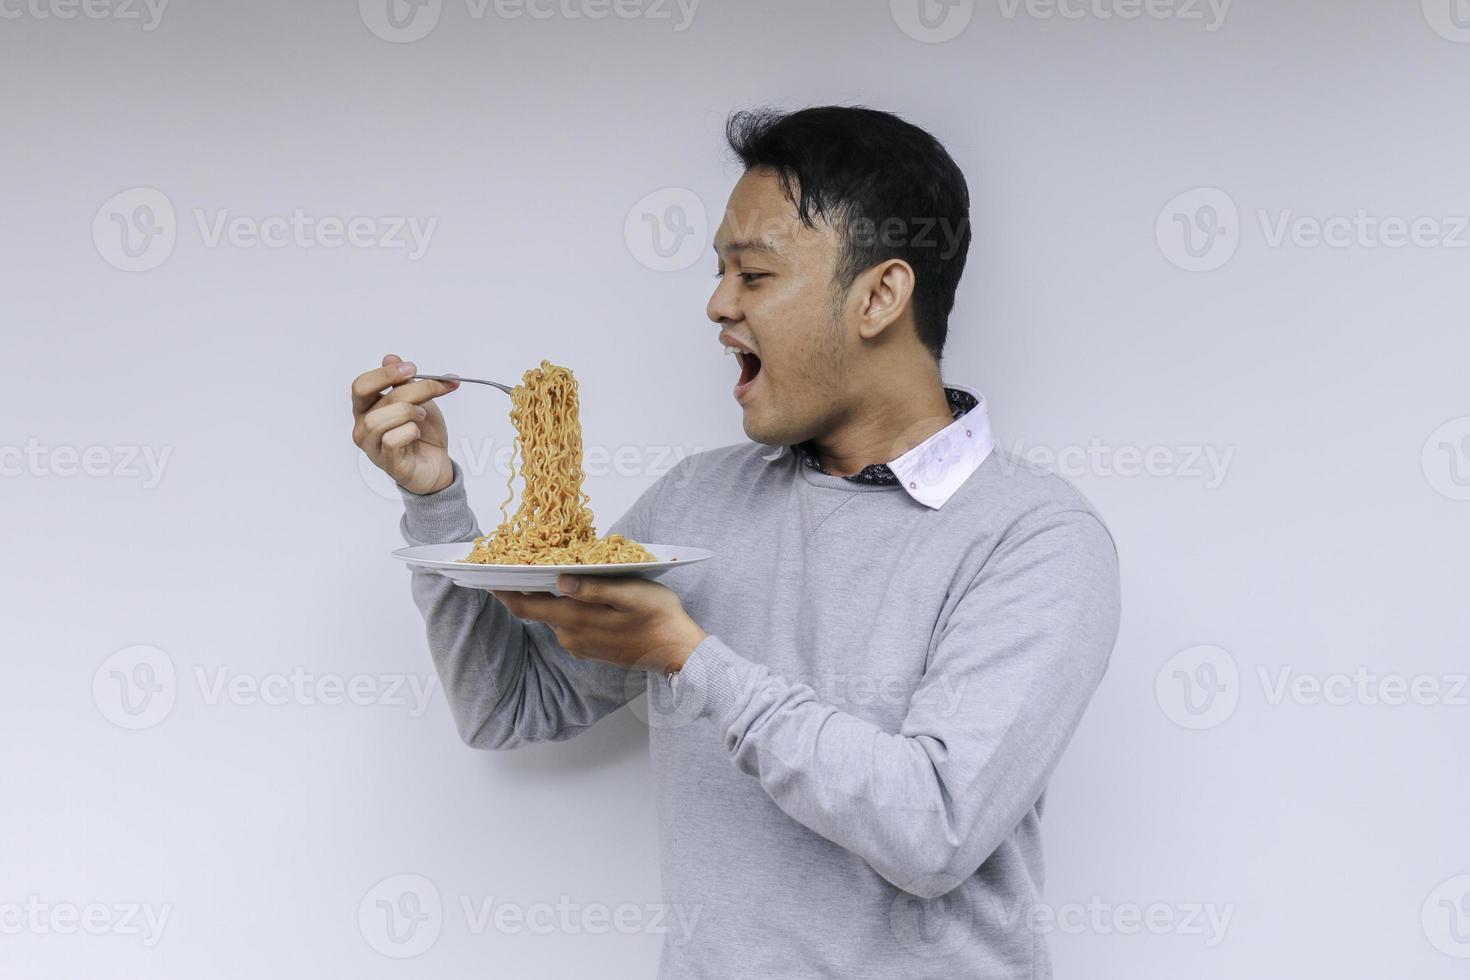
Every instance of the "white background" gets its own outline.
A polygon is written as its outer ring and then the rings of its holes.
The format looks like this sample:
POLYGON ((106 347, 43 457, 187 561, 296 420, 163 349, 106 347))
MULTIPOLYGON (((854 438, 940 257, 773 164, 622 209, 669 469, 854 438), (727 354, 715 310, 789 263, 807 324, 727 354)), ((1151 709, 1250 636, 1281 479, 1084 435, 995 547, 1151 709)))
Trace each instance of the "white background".
MULTIPOLYGON (((390 349, 430 369, 511 379, 546 356, 580 376, 588 447, 625 455, 587 483, 604 528, 678 455, 742 440, 733 374, 702 311, 713 282, 708 223, 687 206, 690 249, 661 260, 641 218, 693 200, 716 220, 737 173, 721 141, 725 114, 749 105, 864 104, 899 112, 943 139, 970 179, 976 236, 953 322, 944 374, 986 393, 1003 447, 1051 455, 1100 508, 1121 544, 1126 612, 1110 671, 1054 781, 1046 815, 1049 906, 1102 909, 1050 934, 1059 978, 1463 977, 1470 964, 1467 720, 1470 415, 1465 171, 1470 38, 1445 3, 1325 2, 1152 5, 1132 20, 1127 0, 1051 6, 963 0, 927 34, 910 3, 702 2, 687 25, 672 2, 593 19, 573 0, 543 18, 442 0, 388 23, 384 4, 174 2, 163 9, 0 2, 0 236, 6 392, 0 425, 5 683, 0 684, 0 973, 14 977, 651 976, 661 938, 655 930, 473 928, 460 902, 612 909, 659 902, 646 729, 625 711, 574 742, 493 756, 460 744, 438 691, 416 717, 407 686, 433 674, 403 569, 390 559, 400 510, 349 442, 348 381, 390 349), (263 220, 297 211, 319 218, 435 221, 426 249, 211 243, 196 215, 263 220), (399 960, 373 923, 380 883, 405 873, 443 903, 416 959, 399 960), (1299 223, 1363 214, 1376 221, 1428 219, 1417 245, 1359 229, 1329 247, 1299 223), (128 259, 115 218, 141 221, 139 187, 162 194, 153 244, 128 259), (139 656, 165 691, 139 716, 118 700, 139 656), (101 906, 96 936, 25 905, 101 906), (295 672, 312 681, 272 703, 219 680, 270 684, 295 672), (170 916, 153 944, 124 918, 130 903, 170 916), (1174 926, 1128 930, 1129 909, 1153 906, 1174 926), (335 685, 364 684, 369 704, 321 704, 335 685), (1222 936, 1187 918, 1197 905, 1231 917, 1222 936), (1436 695, 1396 705, 1392 677, 1436 695), (1128 470, 1127 452, 1153 449, 1153 473, 1128 470), (93 449, 90 476, 66 456, 93 449)), ((476 454, 509 444, 502 395, 466 389, 447 405, 453 436, 476 454)), ((504 477, 489 463, 471 472, 472 500, 492 524, 504 477)))

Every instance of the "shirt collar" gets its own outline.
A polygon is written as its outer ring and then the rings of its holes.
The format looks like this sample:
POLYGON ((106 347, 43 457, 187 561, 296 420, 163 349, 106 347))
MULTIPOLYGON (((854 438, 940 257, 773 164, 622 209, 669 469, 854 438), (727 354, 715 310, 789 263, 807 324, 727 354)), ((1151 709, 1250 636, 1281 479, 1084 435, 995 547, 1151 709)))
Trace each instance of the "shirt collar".
MULTIPOLYGON (((994 445, 985 396, 964 385, 945 382, 945 387, 962 391, 976 398, 976 406, 953 422, 887 464, 911 498, 932 509, 940 509, 993 451, 994 445)), ((766 446, 762 459, 775 462, 792 450, 788 445, 766 446)))

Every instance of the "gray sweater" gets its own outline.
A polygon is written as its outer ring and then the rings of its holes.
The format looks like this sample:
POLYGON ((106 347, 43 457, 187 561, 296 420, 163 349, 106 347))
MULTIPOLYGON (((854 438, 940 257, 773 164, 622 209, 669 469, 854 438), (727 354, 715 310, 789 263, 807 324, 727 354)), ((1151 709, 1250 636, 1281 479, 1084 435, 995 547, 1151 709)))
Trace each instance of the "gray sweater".
MULTIPOLYGON (((694 650, 672 690, 661 677, 572 658, 544 624, 520 622, 488 594, 415 569, 412 594, 427 623, 428 643, 462 738, 476 748, 505 748, 575 736, 637 695, 647 693, 665 898, 694 928, 664 942, 661 978, 771 977, 1049 979, 1044 932, 1034 926, 1043 878, 1040 824, 1047 781, 1106 668, 1119 625, 1118 564, 1112 539, 1088 501, 1067 483, 996 449, 941 508, 923 507, 899 487, 862 484, 814 471, 789 453, 769 461, 750 443, 692 455, 654 484, 610 529, 640 541, 711 548, 716 558, 669 572, 663 579, 709 636, 694 650)), ((479 533, 457 467, 454 484, 431 497, 406 494, 402 533, 410 544, 468 541, 479 533)))

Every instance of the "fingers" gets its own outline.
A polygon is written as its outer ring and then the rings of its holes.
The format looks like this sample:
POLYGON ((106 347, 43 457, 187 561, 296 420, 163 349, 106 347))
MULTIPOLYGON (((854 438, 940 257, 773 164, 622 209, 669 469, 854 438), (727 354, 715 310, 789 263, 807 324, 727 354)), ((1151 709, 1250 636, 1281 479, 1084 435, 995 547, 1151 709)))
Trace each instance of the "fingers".
POLYGON ((565 628, 579 626, 587 613, 566 598, 542 592, 528 593, 509 591, 492 591, 493 595, 514 615, 522 619, 545 623, 555 628, 565 628))
POLYGON ((411 362, 406 362, 391 354, 385 356, 381 367, 365 372, 353 380, 351 390, 354 415, 362 416, 377 403, 382 392, 392 386, 402 382, 416 373, 416 366, 411 362))
POLYGON ((641 578, 630 577, 559 575, 556 586, 570 598, 582 603, 597 604, 628 610, 641 607, 646 599, 648 586, 659 587, 641 578))
POLYGON ((406 402, 414 404, 422 404, 459 389, 459 382, 445 382, 426 380, 421 380, 398 385, 377 401, 378 405, 406 402))
POLYGON ((421 406, 405 402, 376 406, 359 420, 354 432, 356 443, 372 458, 377 458, 383 445, 395 449, 401 449, 410 444, 419 437, 420 433, 416 422, 427 416, 427 411, 421 406))
POLYGON ((409 423, 391 430, 383 436, 382 444, 385 448, 396 451, 402 450, 420 438, 421 433, 417 423, 409 423))

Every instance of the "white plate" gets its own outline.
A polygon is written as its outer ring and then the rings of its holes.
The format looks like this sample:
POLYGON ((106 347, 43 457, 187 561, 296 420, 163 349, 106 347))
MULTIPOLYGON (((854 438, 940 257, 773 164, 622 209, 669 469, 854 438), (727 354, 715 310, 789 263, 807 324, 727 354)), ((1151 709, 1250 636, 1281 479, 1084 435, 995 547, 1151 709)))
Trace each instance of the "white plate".
POLYGON ((655 579, 671 569, 713 557, 713 552, 703 548, 652 544, 642 545, 659 560, 652 562, 604 564, 538 565, 512 565, 468 564, 458 561, 470 553, 472 543, 452 543, 409 547, 392 552, 393 556, 415 567, 427 569, 446 576, 462 587, 489 590, 533 591, 560 594, 555 587, 556 576, 563 574, 598 576, 632 576, 655 579))

